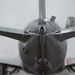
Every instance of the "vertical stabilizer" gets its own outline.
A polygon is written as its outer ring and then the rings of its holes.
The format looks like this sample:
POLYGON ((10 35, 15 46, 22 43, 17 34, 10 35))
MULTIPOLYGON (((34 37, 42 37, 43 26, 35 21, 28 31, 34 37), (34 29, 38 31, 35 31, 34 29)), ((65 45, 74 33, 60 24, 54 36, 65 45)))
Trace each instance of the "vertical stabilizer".
POLYGON ((39 0, 39 19, 44 20, 46 18, 45 5, 45 0, 39 0))

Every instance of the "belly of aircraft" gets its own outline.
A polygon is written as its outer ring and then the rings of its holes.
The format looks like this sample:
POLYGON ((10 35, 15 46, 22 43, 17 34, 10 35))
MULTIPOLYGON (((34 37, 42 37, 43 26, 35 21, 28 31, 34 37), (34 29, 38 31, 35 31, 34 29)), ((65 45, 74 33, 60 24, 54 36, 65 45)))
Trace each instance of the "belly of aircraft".
MULTIPOLYGON (((44 51, 45 55, 44 57, 48 60, 48 64, 46 66, 48 70, 48 72, 52 73, 56 71, 62 64, 64 61, 65 56, 66 54, 65 53, 67 49, 66 43, 64 42, 61 43, 54 38, 55 37, 49 36, 47 37, 45 37, 44 51)), ((27 68, 34 72, 38 72, 36 73, 41 72, 38 70, 42 70, 38 67, 40 67, 38 63, 38 61, 41 57, 41 48, 40 44, 39 37, 33 37, 29 39, 30 40, 25 43, 20 42, 19 45, 20 54, 23 62, 23 66, 24 65, 27 67, 29 67, 27 68)))

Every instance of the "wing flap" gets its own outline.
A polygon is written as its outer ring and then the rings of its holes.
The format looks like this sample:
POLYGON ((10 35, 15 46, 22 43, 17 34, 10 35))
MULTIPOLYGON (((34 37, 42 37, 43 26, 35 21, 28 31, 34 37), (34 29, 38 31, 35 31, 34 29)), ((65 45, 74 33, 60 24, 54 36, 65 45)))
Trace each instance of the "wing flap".
POLYGON ((65 61, 65 66, 75 66, 75 58, 67 58, 65 61))

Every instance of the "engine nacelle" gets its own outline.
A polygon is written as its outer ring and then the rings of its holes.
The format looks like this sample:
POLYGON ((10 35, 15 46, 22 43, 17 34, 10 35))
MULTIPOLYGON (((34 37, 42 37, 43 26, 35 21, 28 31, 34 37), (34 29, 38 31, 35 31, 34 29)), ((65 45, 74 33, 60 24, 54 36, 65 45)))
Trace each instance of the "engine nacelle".
POLYGON ((73 27, 75 27, 75 17, 68 17, 66 24, 66 28, 73 27))

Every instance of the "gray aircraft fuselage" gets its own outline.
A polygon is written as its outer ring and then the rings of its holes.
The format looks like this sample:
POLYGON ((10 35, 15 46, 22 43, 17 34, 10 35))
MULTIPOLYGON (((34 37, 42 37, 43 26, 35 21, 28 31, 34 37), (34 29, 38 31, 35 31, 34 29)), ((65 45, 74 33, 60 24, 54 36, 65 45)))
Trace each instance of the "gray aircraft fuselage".
POLYGON ((37 20, 35 21, 34 21, 27 26, 24 30, 26 32, 35 33, 40 35, 40 36, 36 35, 38 36, 33 36, 29 38, 26 42, 19 42, 19 51, 23 64, 23 68, 27 68, 30 72, 35 73, 41 73, 41 71, 45 71, 47 73, 56 73, 62 71, 64 68, 64 62, 66 54, 67 48, 67 42, 65 41, 61 42, 56 38, 49 33, 52 33, 53 32, 61 29, 57 23, 50 21, 45 21, 37 20), (40 31, 44 30, 43 33, 43 35, 42 32, 40 31), (46 35, 49 34, 51 35, 46 35), (41 37, 41 33, 42 35, 41 37))

